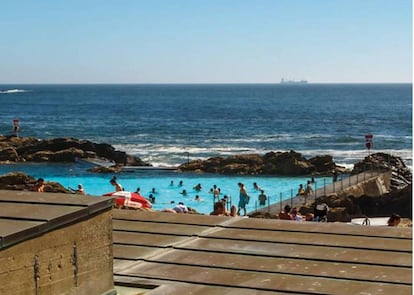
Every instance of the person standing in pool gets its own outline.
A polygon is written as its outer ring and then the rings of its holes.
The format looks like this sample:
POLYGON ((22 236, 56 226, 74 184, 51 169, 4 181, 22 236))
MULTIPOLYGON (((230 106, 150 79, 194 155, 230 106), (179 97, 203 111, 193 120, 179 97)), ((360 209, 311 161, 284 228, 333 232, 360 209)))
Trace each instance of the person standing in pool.
POLYGON ((237 215, 240 215, 240 211, 242 208, 244 212, 244 216, 248 215, 247 214, 246 209, 246 205, 247 205, 249 201, 249 197, 244 186, 244 184, 240 183, 238 183, 239 189, 240 189, 239 200, 238 206, 237 215))
POLYGON ((220 191, 220 189, 216 186, 218 185, 214 184, 212 189, 213 197, 214 197, 214 201, 219 201, 220 191))
POLYGON ((111 185, 113 185, 115 188, 116 192, 120 191, 124 191, 123 190, 122 186, 118 183, 116 179, 117 179, 114 175, 110 181, 111 185))
POLYGON ((258 195, 259 205, 262 206, 266 204, 267 197, 265 193, 264 194, 264 190, 261 190, 261 192, 259 196, 258 195))

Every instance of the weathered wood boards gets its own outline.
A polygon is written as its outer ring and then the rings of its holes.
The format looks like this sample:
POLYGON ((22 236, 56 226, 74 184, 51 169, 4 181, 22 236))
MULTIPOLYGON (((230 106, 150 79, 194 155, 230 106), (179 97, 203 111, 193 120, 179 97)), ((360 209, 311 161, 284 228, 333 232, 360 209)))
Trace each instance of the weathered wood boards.
POLYGON ((196 294, 219 294, 223 292, 227 294, 266 294, 272 292, 283 294, 287 293, 304 294, 412 294, 412 234, 410 228, 370 227, 332 223, 325 224, 305 222, 216 217, 179 214, 124 211, 114 210, 114 266, 115 284, 127 284, 131 286, 147 286, 153 290, 147 294, 156 294, 161 291, 165 294, 182 294, 183 290, 190 290, 196 294))

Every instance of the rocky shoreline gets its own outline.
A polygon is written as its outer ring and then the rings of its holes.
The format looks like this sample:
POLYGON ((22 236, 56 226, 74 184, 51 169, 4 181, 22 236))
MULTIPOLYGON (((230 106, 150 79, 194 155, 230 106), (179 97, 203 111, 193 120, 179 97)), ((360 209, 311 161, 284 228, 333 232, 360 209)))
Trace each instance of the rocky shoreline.
MULTIPOLYGON (((362 172, 372 170, 385 172, 390 175, 389 182, 389 191, 382 194, 374 194, 365 192, 365 194, 359 194, 354 190, 344 190, 340 193, 333 193, 320 197, 314 202, 298 206, 299 212, 303 215, 314 212, 315 205, 325 203, 330 208, 327 216, 329 221, 338 222, 350 222, 352 218, 379 217, 390 216, 395 213, 412 220, 412 172, 404 163, 401 158, 383 153, 377 153, 369 156, 354 165, 351 175, 358 174, 362 172)), ((260 218, 267 218, 271 219, 278 218, 277 214, 262 211, 253 213, 249 217, 260 218)), ((372 182, 367 181, 366 186, 377 186, 376 180, 372 182)), ((411 227, 411 221, 406 223, 411 227)))
MULTIPOLYGON (((153 166, 137 157, 129 155, 124 152, 115 150, 114 146, 104 143, 96 143, 86 140, 81 140, 69 137, 41 140, 30 137, 0 136, 0 163, 5 164, 24 162, 74 162, 80 159, 98 159, 116 163, 111 167, 94 167, 89 171, 100 173, 116 173, 121 171, 123 166, 153 166)), ((330 175, 335 171, 339 173, 345 173, 346 169, 334 163, 332 156, 326 155, 314 157, 308 160, 299 153, 294 151, 287 152, 269 152, 264 155, 254 154, 244 154, 227 157, 215 157, 205 160, 196 160, 179 166, 177 170, 204 173, 251 175, 275 175, 292 176, 315 175, 330 175)))
MULTIPOLYGON (((405 217, 412 218, 412 173, 400 158, 384 153, 377 153, 369 156, 354 165, 353 171, 349 171, 334 163, 332 156, 326 155, 306 159, 301 154, 294 151, 287 152, 269 152, 264 155, 252 154, 244 154, 227 157, 215 157, 204 160, 197 160, 183 164, 177 168, 181 171, 200 173, 210 173, 232 175, 270 175, 287 176, 322 175, 326 176, 344 173, 355 174, 371 169, 382 171, 391 171, 390 190, 386 194, 375 196, 330 195, 321 197, 318 201, 327 203, 330 208, 330 221, 349 221, 350 217, 369 215, 370 216, 382 216, 397 212, 405 217)), ((117 150, 109 144, 99 144, 88 141, 71 138, 59 138, 47 140, 40 140, 33 138, 21 138, 13 136, 0 136, 0 163, 6 164, 24 162, 73 162, 83 158, 102 159, 115 162, 113 167, 95 167, 93 171, 103 173, 107 172, 114 173, 121 171, 123 165, 152 166, 136 157, 117 150)), ((0 189, 7 190, 32 190, 37 179, 20 172, 15 172, 0 176, 0 189)), ((45 182, 45 192, 73 193, 58 183, 45 182)), ((299 208, 302 214, 310 213, 315 203, 299 208)), ((251 217, 274 218, 265 214, 252 214, 251 217)))
MULTIPOLYGON (((24 173, 20 172, 14 172, 0 175, 0 190, 11 190, 28 191, 32 191, 36 183, 37 179, 24 173)), ((44 183, 44 192, 63 193, 74 193, 69 190, 59 183, 46 181, 44 183)))
POLYGON ((179 166, 180 171, 203 172, 221 174, 256 175, 269 175, 292 176, 315 175, 331 175, 334 173, 343 173, 348 172, 345 167, 336 165, 332 156, 328 155, 318 156, 308 159, 304 158, 300 153, 293 151, 287 152, 269 152, 262 156, 258 154, 243 154, 231 156, 226 158, 222 157, 215 157, 204 160, 196 160, 179 166))
POLYGON ((0 163, 5 164, 23 162, 74 162, 79 158, 97 158, 115 162, 115 166, 129 165, 144 166, 150 166, 150 164, 143 161, 137 157, 129 155, 124 152, 115 150, 114 146, 104 143, 96 143, 86 140, 79 140, 71 137, 42 140, 30 137, 0 136, 0 163))

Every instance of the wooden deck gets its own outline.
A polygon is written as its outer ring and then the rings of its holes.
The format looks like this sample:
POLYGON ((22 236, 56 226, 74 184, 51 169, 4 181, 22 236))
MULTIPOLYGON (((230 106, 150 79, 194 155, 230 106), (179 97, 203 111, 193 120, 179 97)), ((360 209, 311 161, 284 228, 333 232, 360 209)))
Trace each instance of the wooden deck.
POLYGON ((145 294, 407 294, 412 294, 412 228, 372 227, 334 223, 321 223, 208 216, 154 212, 143 212, 120 210, 114 210, 113 219, 114 261, 114 276, 116 285, 145 288, 149 291, 145 294))

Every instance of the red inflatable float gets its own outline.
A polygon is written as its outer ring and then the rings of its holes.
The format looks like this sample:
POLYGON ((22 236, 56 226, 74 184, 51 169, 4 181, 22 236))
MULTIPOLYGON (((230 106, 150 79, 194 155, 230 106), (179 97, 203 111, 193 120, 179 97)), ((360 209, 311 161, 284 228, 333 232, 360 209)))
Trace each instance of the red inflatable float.
POLYGON ((105 196, 109 196, 116 197, 115 202, 115 206, 118 207, 125 207, 129 208, 138 209, 142 208, 144 209, 148 209, 152 208, 152 204, 149 201, 139 194, 135 192, 121 191, 117 191, 119 192, 113 192, 102 195, 105 196))

